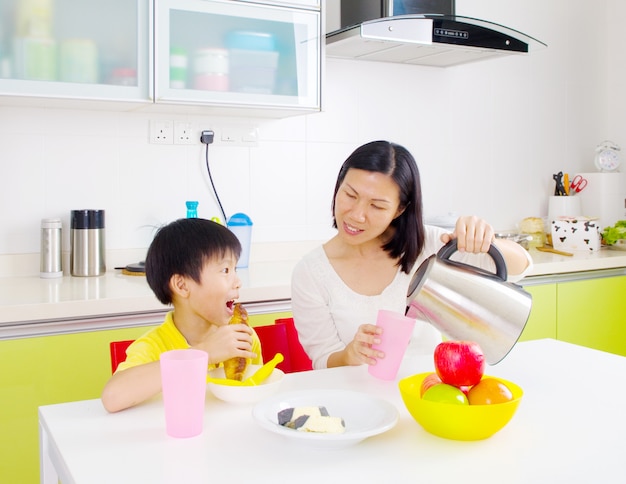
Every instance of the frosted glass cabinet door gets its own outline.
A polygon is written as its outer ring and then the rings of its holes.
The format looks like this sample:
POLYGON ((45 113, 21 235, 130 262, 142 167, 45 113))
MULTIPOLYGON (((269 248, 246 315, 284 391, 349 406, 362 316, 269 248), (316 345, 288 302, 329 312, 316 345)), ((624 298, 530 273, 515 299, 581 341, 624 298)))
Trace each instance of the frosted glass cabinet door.
POLYGON ((149 33, 151 0, 0 0, 0 95, 113 100, 151 102, 148 71, 150 50, 149 33))
MULTIPOLYGON (((283 5, 301 7, 320 8, 322 0, 239 0, 242 1, 249 2, 270 4, 277 5, 283 5)), ((329 0, 332 1, 337 1, 335 0, 329 0)))
POLYGON ((197 104, 228 107, 279 108, 314 111, 320 109, 321 27, 319 10, 278 6, 229 0, 167 0, 157 2, 155 16, 155 103, 197 104))

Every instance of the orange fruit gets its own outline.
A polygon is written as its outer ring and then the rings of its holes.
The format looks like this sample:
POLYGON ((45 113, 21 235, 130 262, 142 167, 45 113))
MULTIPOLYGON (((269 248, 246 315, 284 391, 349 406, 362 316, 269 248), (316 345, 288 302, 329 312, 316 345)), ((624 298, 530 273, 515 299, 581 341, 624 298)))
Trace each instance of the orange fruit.
POLYGON ((495 404, 507 402, 513 400, 513 395, 510 389, 505 384, 494 378, 482 378, 480 382, 470 388, 467 397, 470 405, 478 405, 495 404))

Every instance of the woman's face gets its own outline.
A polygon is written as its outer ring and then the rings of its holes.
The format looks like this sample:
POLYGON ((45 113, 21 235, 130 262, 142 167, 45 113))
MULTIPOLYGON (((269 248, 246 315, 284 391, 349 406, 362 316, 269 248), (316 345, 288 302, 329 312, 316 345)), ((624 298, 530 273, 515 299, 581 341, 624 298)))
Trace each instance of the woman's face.
POLYGON ((386 231, 392 221, 401 214, 404 208, 400 206, 400 198, 399 187, 390 176, 377 172, 351 168, 347 173, 337 192, 335 199, 335 217, 339 233, 343 238, 353 243, 362 243, 377 238, 386 231))

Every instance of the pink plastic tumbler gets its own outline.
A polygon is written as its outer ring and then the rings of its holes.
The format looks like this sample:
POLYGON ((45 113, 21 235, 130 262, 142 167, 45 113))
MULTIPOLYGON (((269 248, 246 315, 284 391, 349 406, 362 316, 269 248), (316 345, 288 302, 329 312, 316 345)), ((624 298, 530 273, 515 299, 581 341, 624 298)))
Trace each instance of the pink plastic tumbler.
POLYGON ((167 434, 173 437, 184 438, 196 436, 202 433, 206 391, 206 381, 208 362, 208 355, 205 351, 192 349, 172 350, 161 354, 160 361, 163 399, 167 434))
POLYGON ((412 335, 415 324, 415 319, 407 317, 400 313, 386 310, 379 310, 376 325, 382 327, 384 332, 380 336, 381 343, 371 347, 385 353, 385 357, 381 359, 377 359, 377 364, 369 366, 368 370, 371 375, 384 380, 393 380, 396 376, 412 335))

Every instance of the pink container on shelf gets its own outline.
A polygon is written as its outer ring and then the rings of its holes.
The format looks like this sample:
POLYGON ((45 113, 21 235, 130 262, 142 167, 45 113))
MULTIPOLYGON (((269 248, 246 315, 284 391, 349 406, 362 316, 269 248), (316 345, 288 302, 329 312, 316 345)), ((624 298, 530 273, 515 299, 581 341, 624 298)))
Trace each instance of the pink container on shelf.
POLYGON ((194 89, 200 90, 219 91, 229 91, 229 78, 227 75, 219 74, 196 74, 194 78, 194 89))

